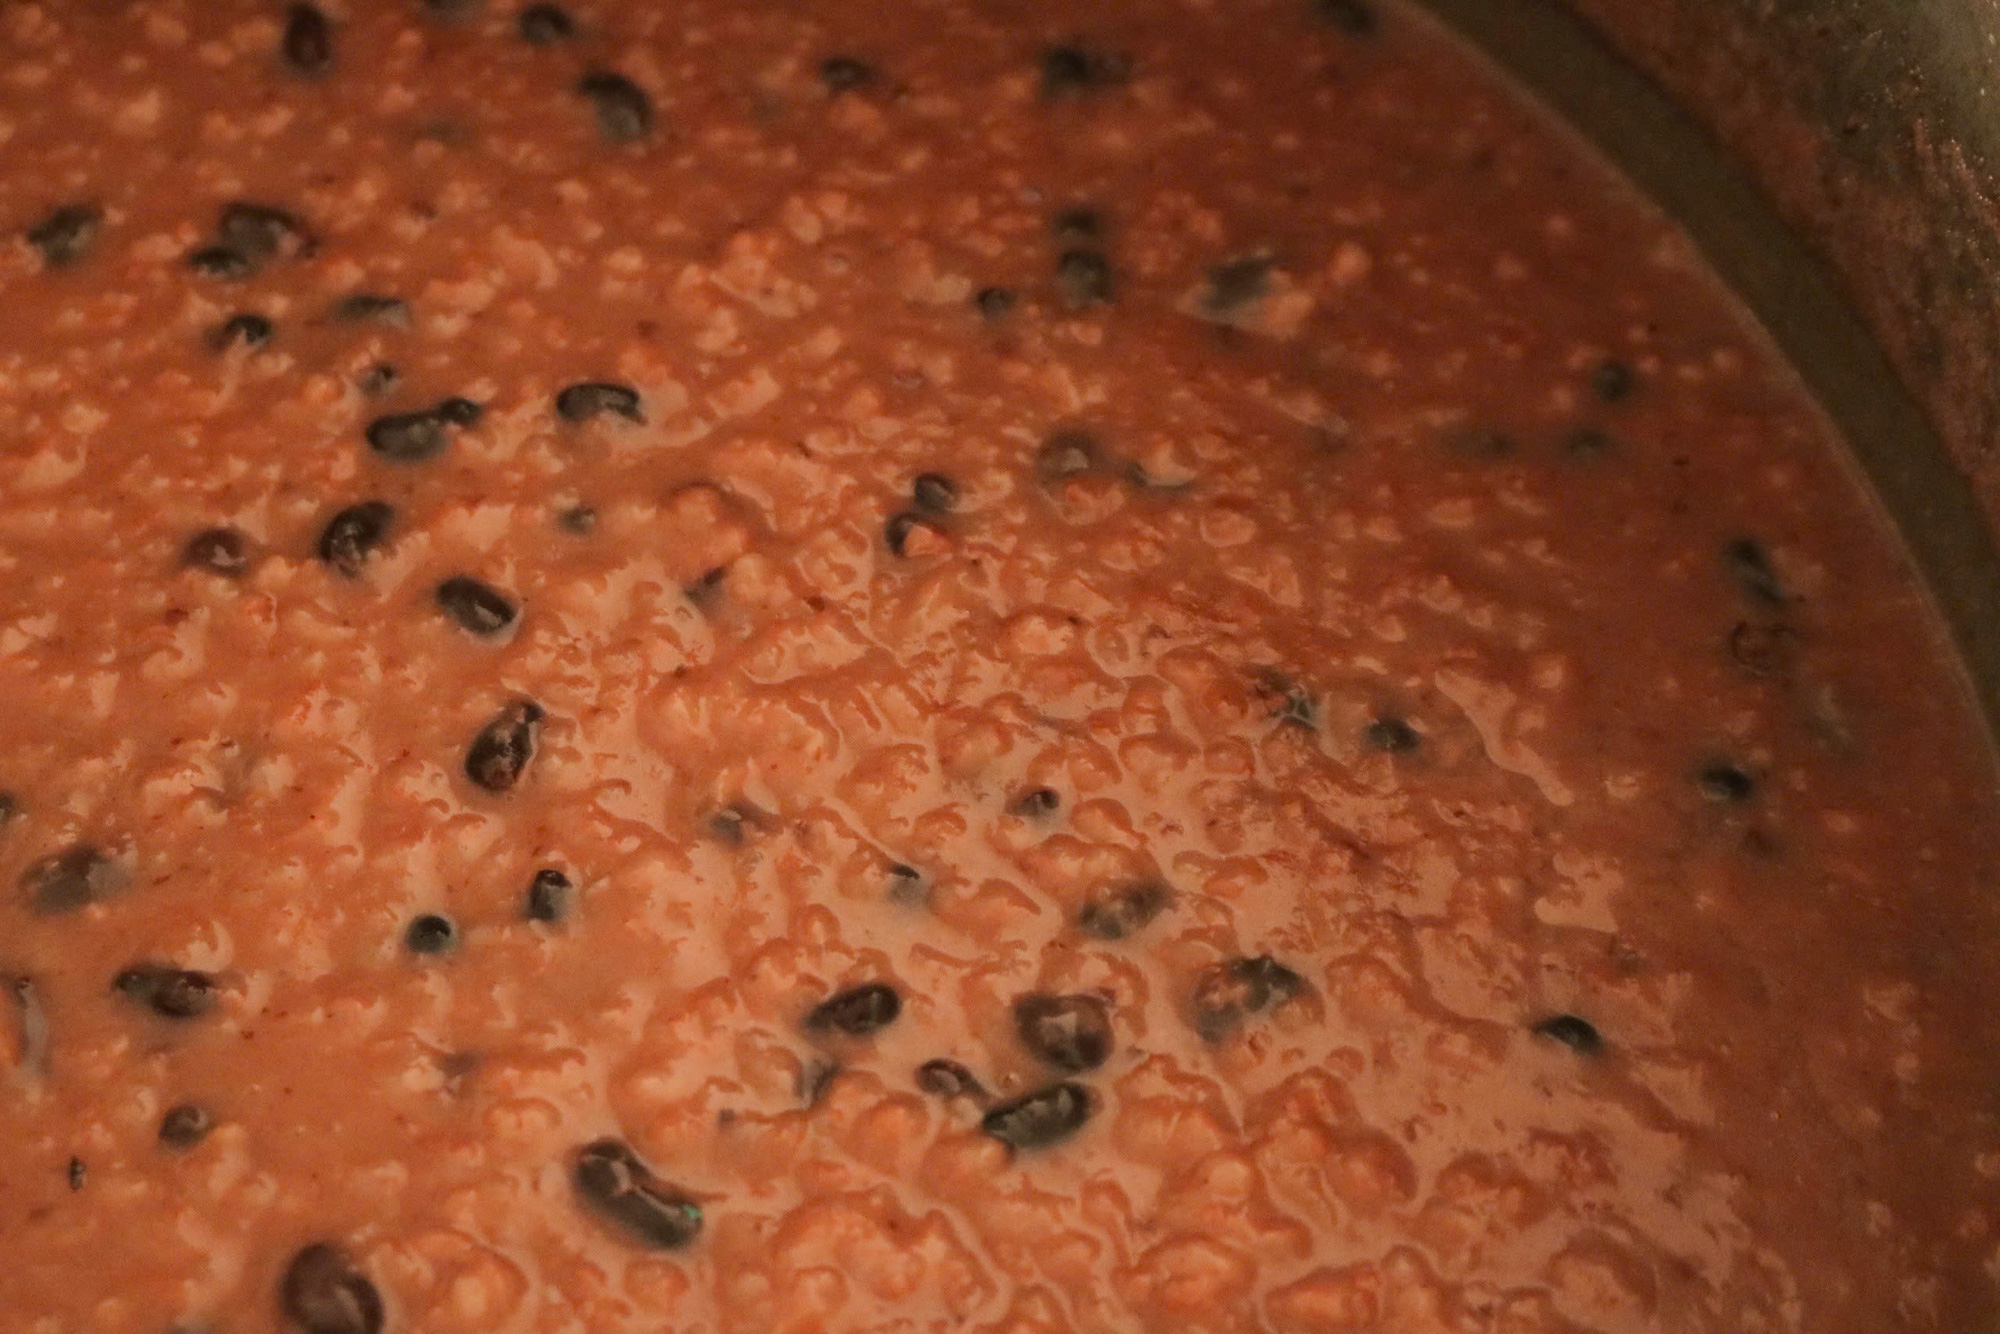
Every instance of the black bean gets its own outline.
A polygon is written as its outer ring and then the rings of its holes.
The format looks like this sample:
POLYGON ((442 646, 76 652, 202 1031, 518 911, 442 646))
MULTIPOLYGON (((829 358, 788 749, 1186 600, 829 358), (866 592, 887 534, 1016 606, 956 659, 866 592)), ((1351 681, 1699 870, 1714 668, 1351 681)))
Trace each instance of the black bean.
POLYGON ((293 258, 309 253, 316 243, 297 215, 276 207, 244 201, 234 201, 224 206, 218 217, 217 238, 222 244, 237 251, 255 263, 278 257, 293 258))
POLYGON ((341 320, 378 322, 406 329, 411 321, 411 312, 408 303, 397 297, 373 293, 356 293, 341 299, 334 307, 334 315, 341 320))
POLYGON ((1073 311, 1111 302, 1114 292, 1114 280, 1111 265, 1103 253, 1094 249, 1076 248, 1062 252, 1056 267, 1056 281, 1065 305, 1073 311))
POLYGON ((1000 320, 1012 311, 1018 301, 1015 293, 1003 287, 989 286, 979 290, 974 297, 975 306, 981 316, 989 320, 1000 320))
POLYGON ((599 132, 606 141, 615 144, 632 143, 649 136, 653 121, 653 109, 649 98, 637 85, 623 75, 605 70, 585 74, 575 85, 577 92, 592 104, 599 132))
POLYGON ((1057 241, 1064 244, 1081 244, 1098 240, 1103 234, 1103 220, 1096 210, 1087 206, 1071 206, 1058 211, 1050 218, 1050 231, 1057 241))
POLYGON ((1045 484, 1096 470, 1102 463, 1102 450, 1094 436, 1088 431, 1073 428, 1058 431, 1047 437, 1037 453, 1036 470, 1038 476, 1045 484))
POLYGON ((103 217, 101 207, 88 203, 67 205, 55 209, 26 232, 27 241, 41 252, 45 266, 52 268, 64 267, 83 258, 92 248, 101 228, 103 217))
POLYGON ((1094 51, 1072 45, 1064 45, 1046 49, 1041 56, 1040 96, 1047 102, 1067 101, 1121 82, 1129 75, 1130 60, 1121 54, 1094 51))
POLYGON ((1060 808, 1061 796, 1051 787, 1038 787, 1025 792, 1008 805, 1009 812, 1024 818, 1039 818, 1052 814, 1060 808))
POLYGON ((1597 365, 1590 377, 1591 388, 1598 398, 1607 403, 1618 403, 1630 397, 1638 384, 1634 370, 1626 363, 1615 359, 1609 359, 1597 365))
POLYGON ((1566 1013, 1545 1018, 1533 1024, 1531 1030, 1535 1035, 1559 1042, 1581 1056, 1592 1057, 1599 1055, 1604 1049, 1603 1037, 1591 1023, 1575 1015, 1566 1013))
POLYGON ((387 544, 396 516, 393 507, 382 501, 366 501, 348 507, 336 513, 322 530, 317 549, 319 558, 344 577, 358 578, 368 561, 387 544))
POLYGON ((198 1018, 213 1009, 217 999, 217 985, 213 977, 203 972, 149 963, 130 966, 117 975, 112 984, 115 990, 164 1018, 179 1020, 198 1018))
POLYGON ((900 558, 907 555, 909 538, 919 527, 937 533, 937 525, 923 515, 913 511, 902 511, 892 516, 884 525, 884 540, 891 553, 900 558))
POLYGON ((1068 1072, 1081 1072, 1097 1068, 1108 1059, 1114 1044, 1109 1007, 1100 997, 1082 994, 1054 995, 1035 993, 1018 999, 1012 1008, 1017 1033, 1028 1050, 1044 1063, 1068 1072))
POLYGON ((1395 715, 1382 714, 1363 727, 1362 741, 1371 749, 1390 754, 1407 754, 1417 749, 1421 743, 1421 737, 1407 721, 1395 715))
POLYGON ((0 830, 3 830, 17 818, 21 810, 19 799, 10 792, 0 789, 0 830))
POLYGON ((613 382, 583 382, 570 385, 560 391, 554 399, 556 413, 561 419, 573 423, 585 422, 605 413, 610 413, 642 425, 646 421, 640 396, 633 387, 613 382))
POLYGON ((158 1129, 158 1136, 162 1144, 172 1149, 183 1150, 196 1146, 205 1138, 213 1127, 213 1120, 209 1111, 199 1104, 184 1103, 169 1109, 163 1116, 158 1129))
POLYGON ((401 378, 399 370, 392 364, 383 362, 374 364, 364 370, 357 379, 357 387, 365 394, 372 397, 378 397, 391 391, 401 378))
POLYGON ((920 871, 908 864, 896 863, 890 867, 887 895, 891 901, 909 907, 922 907, 928 903, 929 890, 920 871))
POLYGON ((711 835, 719 841, 734 847, 742 847, 750 830, 761 822, 762 813, 749 806, 739 803, 724 808, 711 816, 708 822, 708 828, 711 835))
POLYGON ((801 1067, 796 1080, 796 1091, 801 1101, 808 1107, 817 1106, 843 1069, 837 1061, 815 1058, 806 1061, 801 1067))
POLYGON ((1379 25, 1378 17, 1371 5, 1364 0, 1315 0, 1315 10, 1322 20, 1348 36, 1367 37, 1375 33, 1379 25))
POLYGON ((81 1191, 87 1180, 87 1165, 83 1159, 73 1156, 68 1161, 66 1168, 66 1178, 69 1189, 73 1192, 81 1191))
POLYGON ((32 979, 24 976, 8 977, 0 976, 0 990, 11 997, 14 1005, 17 1036, 18 1068, 39 1075, 47 1072, 49 1041, 49 1028, 46 1011, 41 1003, 40 990, 32 979))
POLYGON ((574 35, 575 23, 565 10, 555 4, 533 4, 520 13, 517 23, 519 35, 530 44, 538 47, 553 45, 574 35))
POLYGON ((220 352, 234 346, 254 348, 264 345, 273 337, 274 327, 270 319, 262 315, 253 313, 240 313, 230 317, 211 332, 208 340, 211 347, 220 352))
POLYGON ((699 607, 708 608, 719 599, 727 568, 719 566, 706 571, 684 590, 689 600, 699 607))
POLYGON ((469 746, 463 766, 467 775, 476 785, 493 792, 505 792, 516 785, 535 754, 540 725, 546 714, 534 701, 520 700, 506 706, 482 727, 469 746))
POLYGON ((1208 286, 1201 303, 1203 312, 1211 317, 1224 318, 1261 299, 1269 290, 1272 261, 1267 256, 1253 255, 1227 260, 1209 270, 1208 286))
POLYGON ((188 540, 183 549, 182 558, 186 566, 229 577, 241 574, 248 566, 247 548, 242 536, 235 528, 215 527, 198 532, 188 540))
POLYGON ((457 576, 440 583, 435 592, 436 603, 447 615, 466 631, 481 637, 492 637, 503 633, 514 623, 517 613, 515 606, 507 597, 487 584, 467 576, 457 576))
POLYGON ((813 1009, 806 1019, 806 1028, 813 1030, 835 1030, 854 1037, 868 1036, 894 1022, 901 1013, 901 998, 893 987, 885 983, 868 983, 839 992, 813 1009))
POLYGON ((983 1085, 964 1065, 948 1059, 938 1058, 926 1062, 918 1068, 915 1075, 918 1086, 922 1091, 946 1100, 961 1097, 983 1100, 987 1095, 983 1085))
POLYGON ((1088 1121, 1093 1111, 1091 1096, 1086 1086, 1066 1081, 994 1107, 982 1117, 981 1130, 1017 1150, 1050 1146, 1070 1137, 1088 1121))
POLYGON ((452 396, 441 400, 434 410, 438 417, 450 424, 458 426, 469 426, 477 423, 484 414, 484 406, 470 399, 460 396, 452 396))
POLYGON ((1304 979, 1267 955, 1226 960, 1207 970, 1193 998, 1193 1018, 1196 1031, 1208 1042, 1219 1042, 1239 1028, 1246 1017, 1272 1010, 1290 1001, 1304 989, 1304 979))
POLYGON ((64 914, 107 899, 124 889, 130 878, 118 863, 93 845, 79 844, 35 860, 24 869, 18 882, 28 898, 30 909, 38 915, 48 916, 64 914))
POLYGON ((384 1306, 375 1287, 334 1244, 315 1242, 299 1251, 289 1264, 281 1282, 279 1301, 282 1315, 303 1334, 380 1334, 384 1324, 384 1306))
POLYGON ((374 452, 387 459, 398 462, 422 462, 436 457, 448 443, 448 423, 432 409, 381 416, 370 422, 365 431, 366 442, 374 452))
POLYGON ((912 499, 919 509, 936 514, 948 513, 956 507, 959 495, 955 482, 947 475, 937 472, 924 472, 914 479, 911 488, 912 499))
POLYGON ((1171 894, 1165 885, 1155 881, 1142 881, 1112 890, 1088 901, 1079 912, 1078 925, 1086 933, 1104 940, 1120 940, 1143 928, 1160 915, 1171 903, 1171 894))
POLYGON ((565 873, 556 868, 545 868, 538 871, 531 881, 526 896, 525 915, 529 920, 552 923, 559 922, 567 916, 573 896, 573 883, 565 873))
POLYGON ((1756 793, 1756 780, 1738 765, 1724 761, 1705 764, 1696 774, 1696 783, 1703 796, 1717 804, 1740 804, 1749 801, 1756 793))
POLYGON ((316 77, 322 75, 331 67, 333 58, 331 27, 324 14, 311 4, 295 3, 288 10, 282 41, 282 51, 287 64, 299 74, 316 77))
POLYGON ((1790 675, 1797 634, 1788 627, 1780 624, 1745 622, 1734 626, 1728 638, 1728 651, 1732 660, 1748 674, 1765 679, 1781 679, 1790 675))
POLYGON ((703 1213, 699 1204, 684 1191, 661 1180, 625 1142, 609 1137, 583 1146, 576 1154, 571 1178, 577 1194, 588 1206, 618 1226, 629 1237, 653 1248, 674 1249, 692 1242, 702 1230, 703 1213))
POLYGON ((458 935, 456 927, 450 918, 439 914, 424 914, 413 919, 406 929, 405 943, 410 952, 422 955, 440 955, 448 952, 456 946, 458 935))
POLYGON ((819 68, 819 77, 829 94, 836 95, 869 86, 875 82, 878 75, 872 66, 857 58, 837 55, 824 59, 819 68))
POLYGON ((1749 601, 1766 606, 1782 606, 1788 601, 1787 593, 1763 546, 1753 538, 1738 538, 1725 544, 1720 555, 1724 569, 1749 601))
MULTIPOLYGON (((567 532, 576 536, 585 536, 592 532, 596 525, 598 516, 595 509, 586 505, 573 505, 564 508, 557 516, 557 523, 567 532)), ((719 575, 719 571, 711 572, 719 575)))
POLYGON ((254 264, 241 252, 224 245, 208 245, 191 252, 187 257, 187 264, 197 272, 209 277, 227 280, 246 278, 253 270, 254 264))

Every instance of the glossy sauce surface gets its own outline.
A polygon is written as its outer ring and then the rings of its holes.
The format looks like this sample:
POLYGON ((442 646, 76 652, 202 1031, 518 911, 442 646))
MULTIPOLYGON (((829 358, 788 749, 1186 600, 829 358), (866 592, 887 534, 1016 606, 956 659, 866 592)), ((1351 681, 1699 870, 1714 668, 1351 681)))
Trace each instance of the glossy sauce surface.
POLYGON ((1404 9, 1354 0, 1059 4, 551 5, 141 1, 0 8, 0 965, 0 1324, 29 1332, 647 1331, 1966 1331, 2000 1320, 1999 812, 1993 768, 1917 589, 1801 391, 1670 229, 1495 77, 1404 9))

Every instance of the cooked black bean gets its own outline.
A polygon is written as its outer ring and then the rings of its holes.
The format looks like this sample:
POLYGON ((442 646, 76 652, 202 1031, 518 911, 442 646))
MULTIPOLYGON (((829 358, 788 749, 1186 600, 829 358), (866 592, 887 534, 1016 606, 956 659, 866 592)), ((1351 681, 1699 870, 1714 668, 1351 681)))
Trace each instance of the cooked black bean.
POLYGON ((1171 895, 1166 886, 1156 881, 1142 881, 1106 892, 1087 902, 1079 912, 1078 925, 1084 932, 1104 940, 1120 940, 1143 928, 1160 915, 1171 903, 1171 895))
POLYGON ((1045 50, 1041 59, 1040 93, 1043 100, 1052 102, 1069 100, 1123 81, 1129 73, 1129 59, 1121 54, 1089 50, 1073 45, 1062 45, 1045 50))
POLYGON ((515 606, 507 597, 489 585, 468 576, 456 576, 441 583, 435 591, 436 604, 465 631, 481 637, 498 636, 514 623, 517 613, 515 606))
POLYGON ((376 1288, 335 1245, 317 1242, 300 1250, 289 1264, 281 1283, 279 1298, 282 1315, 303 1334, 380 1334, 384 1324, 384 1307, 376 1288))
POLYGON ((1050 1146, 1070 1137, 1087 1122, 1093 1111, 1091 1096, 1086 1086, 1066 1081, 994 1107, 982 1119, 981 1128, 987 1134, 1018 1150, 1050 1146))
MULTIPOLYGON (((584 536, 592 532, 596 525, 598 516, 595 509, 586 505, 573 505, 564 508, 557 516, 557 523, 567 532, 576 536, 584 536)), ((719 571, 710 572, 719 576, 719 571)))
POLYGON ((565 40, 574 35, 575 25, 569 14, 559 6, 552 4, 533 4, 520 13, 517 24, 520 36, 532 46, 547 46, 565 40))
POLYGON ((902 511, 892 516, 884 525, 884 541, 892 553, 899 558, 908 555, 908 544, 912 533, 921 528, 934 533, 938 531, 936 524, 923 515, 913 511, 902 511))
POLYGON ((842 1067, 838 1062, 820 1058, 812 1058, 803 1063, 796 1079, 795 1087, 800 1100, 808 1107, 817 1106, 842 1071, 842 1067))
POLYGON ((1209 270, 1207 291, 1202 296, 1201 309, 1211 317, 1224 318, 1261 299, 1269 289, 1272 262, 1268 256, 1254 255, 1227 260, 1209 270))
POLYGON ((573 895, 573 883, 565 873, 556 868, 545 868, 538 871, 530 882, 526 897, 525 914, 529 920, 553 923, 561 921, 567 916, 573 895))
POLYGON ((1763 546, 1752 538, 1739 538, 1724 544, 1721 555, 1724 569, 1746 597, 1754 603, 1770 606, 1781 606, 1787 601, 1786 591, 1763 546))
POLYGON ((40 991, 32 979, 24 976, 10 977, 0 976, 0 987, 13 1001, 19 1068, 38 1075, 47 1073, 49 1030, 46 1011, 41 1003, 40 991))
POLYGON ((1094 1069, 1103 1064, 1112 1051, 1114 1042, 1108 1005, 1099 997, 1084 994, 1054 995, 1035 993, 1018 999, 1012 1007, 1016 1030, 1025 1047, 1041 1061, 1063 1071, 1080 1072, 1094 1069))
POLYGON ((654 121, 651 101, 641 88, 624 76, 613 72, 597 71, 585 75, 576 83, 576 91, 591 103, 601 136, 607 141, 616 144, 631 143, 647 137, 654 121))
POLYGON ((835 95, 865 87, 875 82, 877 74, 873 67, 858 58, 837 55, 824 59, 819 68, 819 78, 829 93, 835 95))
POLYGON ((292 258, 307 254, 313 249, 314 241, 304 224, 296 215, 277 207, 244 201, 234 201, 224 206, 219 215, 217 237, 220 242, 255 262, 281 257, 292 258))
POLYGON ((1781 624, 1746 622, 1734 626, 1728 638, 1728 651, 1732 661, 1752 676, 1768 679, 1780 679, 1790 675, 1797 634, 1788 627, 1781 624))
POLYGON ((1750 774, 1733 763, 1719 761, 1704 765, 1696 774, 1697 785, 1702 794, 1711 801, 1721 804, 1738 804, 1749 801, 1756 793, 1756 781, 1750 774))
POLYGON ((1003 287, 989 286, 978 291, 973 300, 980 315, 989 320, 999 320, 1011 312, 1018 301, 1015 293, 1003 287))
POLYGON ((1365 0, 1315 0, 1316 11, 1321 19, 1346 35, 1360 37, 1372 35, 1377 29, 1379 20, 1372 6, 1365 0))
POLYGON ((1061 796, 1051 787, 1038 787, 1021 794, 1010 803, 1008 808, 1010 813, 1026 818, 1038 818, 1052 814, 1060 808, 1061 796))
POLYGON ((441 400, 434 410, 442 420, 456 426, 469 426, 479 422, 485 410, 483 405, 462 396, 452 396, 441 400))
POLYGON ((20 813, 20 804, 18 798, 11 793, 0 789, 0 830, 4 830, 20 813))
POLYGON ((1193 1017, 1196 1030, 1206 1041, 1219 1042, 1240 1027, 1245 1018, 1277 1008, 1294 998, 1304 989, 1304 980, 1295 972, 1265 955, 1228 960, 1213 966, 1204 976, 1193 998, 1193 1017))
POLYGON ((963 1096, 983 1100, 987 1095, 983 1085, 964 1065, 948 1059, 938 1058, 926 1062, 916 1070, 916 1082, 922 1091, 947 1100, 963 1096))
POLYGON ((439 914, 425 914, 414 918, 406 929, 405 944, 411 952, 422 955, 439 955, 450 951, 456 945, 458 936, 456 927, 450 918, 439 914))
POLYGON ((1405 754, 1416 750, 1421 743, 1421 737, 1407 721, 1395 715, 1383 714, 1368 723, 1363 730, 1362 739, 1369 748, 1389 754, 1405 754))
POLYGON ((1111 265, 1103 253, 1094 249, 1076 248, 1061 253, 1056 268, 1056 281, 1064 302, 1072 311, 1110 302, 1114 292, 1114 280, 1111 265))
POLYGON ((582 382, 565 387, 555 396, 555 409, 559 417, 568 422, 580 423, 609 412, 641 425, 646 421, 640 396, 633 387, 613 382, 582 382))
POLYGON ((383 415, 370 422, 365 429, 366 442, 375 453, 396 462, 421 462, 437 457, 449 441, 448 424, 434 409, 383 415))
POLYGON ((183 547, 182 558, 184 566, 231 577, 242 573, 248 566, 247 548, 242 535, 232 528, 216 527, 197 532, 183 547))
POLYGON ((909 907, 922 907, 928 903, 929 891, 921 872, 909 864, 897 863, 890 867, 887 896, 892 902, 909 907))
POLYGON ((367 561, 387 544, 396 517, 394 509, 386 502, 366 501, 348 507, 336 513, 323 529, 318 545, 319 558, 343 576, 356 579, 361 574, 367 561))
POLYGON ((282 41, 282 51, 286 61, 295 71, 308 76, 321 76, 331 67, 333 56, 331 27, 324 14, 312 4, 294 3, 288 10, 282 41))
POLYGON ((1576 1015, 1564 1013, 1543 1019, 1532 1025, 1531 1031, 1538 1036, 1553 1040, 1566 1046, 1581 1056, 1591 1057, 1600 1054, 1604 1047, 1602 1036, 1592 1024, 1576 1015))
POLYGON ((727 568, 719 566, 705 572, 684 590, 689 600, 699 607, 705 608, 713 605, 719 597, 727 568))
POLYGON ((544 711, 534 701, 520 700, 505 706, 478 732, 468 749, 464 766, 467 776, 479 786, 493 792, 504 792, 515 786, 534 755, 544 711))
POLYGON ((1095 241, 1103 235, 1103 222, 1099 213, 1091 207, 1078 205, 1067 207, 1056 212, 1050 219, 1050 231, 1057 241, 1064 244, 1080 244, 1095 241))
POLYGON ((1590 385, 1597 397, 1605 403, 1618 403, 1630 397, 1637 385, 1637 375, 1627 363, 1614 359, 1609 359, 1599 364, 1591 374, 1590 385))
POLYGON ((87 1180, 87 1165, 83 1159, 73 1156, 68 1161, 66 1168, 66 1178, 69 1189, 73 1192, 81 1191, 87 1180))
POLYGON ((356 293, 343 298, 333 307, 336 318, 355 322, 372 321, 407 329, 411 321, 411 312, 408 303, 397 297, 373 293, 356 293))
POLYGON ((661 1180, 625 1142, 607 1137, 583 1146, 576 1154, 572 1171, 573 1188, 587 1205, 617 1225, 633 1239, 655 1248, 672 1249, 692 1242, 702 1229, 703 1215, 700 1205, 682 1190, 661 1180))
POLYGON ((749 832, 761 822, 762 813, 749 806, 740 803, 723 808, 709 817, 708 825, 709 833, 719 841, 734 847, 741 847, 746 840, 749 832))
POLYGON ((893 987, 885 983, 867 983, 838 993, 813 1009, 807 1017, 806 1027, 816 1030, 834 1029, 851 1036, 867 1036, 894 1022, 901 1013, 901 998, 893 987))
POLYGON ((63 267, 82 259, 93 246, 102 224, 102 210, 96 204, 74 204, 56 208, 26 232, 26 240, 41 252, 45 266, 51 268, 63 267))
POLYGON ((117 975, 112 984, 115 990, 164 1018, 182 1020, 200 1017, 213 1009, 217 998, 217 985, 213 977, 203 972, 156 964, 145 963, 130 966, 117 975))
POLYGON ((240 279, 249 275, 254 267, 251 261, 239 251, 224 245, 208 245, 191 252, 187 257, 188 266, 206 276, 228 280, 240 279))
POLYGON ((236 346, 251 348, 259 347, 270 341, 274 333, 274 327, 270 319, 262 315, 253 313, 240 313, 230 317, 211 331, 208 341, 211 347, 219 351, 236 346))
POLYGON ((80 844, 35 860, 22 872, 19 882, 34 913, 46 916, 63 914, 109 898, 125 888, 129 878, 118 863, 93 845, 80 844))
POLYGON ((357 379, 357 387, 365 394, 372 397, 384 395, 394 388, 401 378, 400 371, 392 364, 384 362, 374 364, 364 370, 357 379))
POLYGON ((1053 482, 1095 470, 1101 464, 1102 450, 1092 433, 1079 429, 1064 429, 1048 436, 1037 453, 1036 470, 1038 477, 1045 482, 1053 482))
POLYGON ((183 1103, 169 1109, 163 1116, 158 1129, 158 1136, 162 1144, 172 1149, 183 1150, 196 1146, 205 1138, 213 1127, 213 1119, 209 1111, 199 1104, 183 1103))
POLYGON ((913 481, 911 489, 912 499, 919 508, 927 512, 940 514, 949 512, 956 508, 959 497, 957 485, 948 475, 936 472, 927 472, 918 475, 913 481))

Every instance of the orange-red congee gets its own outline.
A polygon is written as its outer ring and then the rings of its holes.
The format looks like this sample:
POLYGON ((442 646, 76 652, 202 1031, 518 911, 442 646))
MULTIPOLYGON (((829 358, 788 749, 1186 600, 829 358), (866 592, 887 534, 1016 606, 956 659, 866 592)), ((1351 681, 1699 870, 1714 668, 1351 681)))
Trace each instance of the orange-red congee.
POLYGON ((1372 0, 844 0, 420 4, 418 0, 13 0, 0 19, 0 1329, 7 1334, 801 1334, 805 1332, 1974 1332, 2000 1322, 2000 810, 1992 765, 1918 589, 1802 392, 1670 228, 1528 104, 1411 12, 1372 0))

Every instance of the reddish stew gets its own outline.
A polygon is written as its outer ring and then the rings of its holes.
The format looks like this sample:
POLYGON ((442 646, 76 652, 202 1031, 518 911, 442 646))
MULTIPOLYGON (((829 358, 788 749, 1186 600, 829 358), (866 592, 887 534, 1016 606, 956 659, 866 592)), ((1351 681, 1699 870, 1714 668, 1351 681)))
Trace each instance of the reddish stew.
POLYGON ((1920 590, 1803 391, 1673 230, 1541 114, 1413 12, 1371 0, 614 4, 22 0, 0 7, 0 1324, 22 1334, 743 1331, 1973 1331, 2000 1322, 2000 807, 1993 764, 1920 590))

